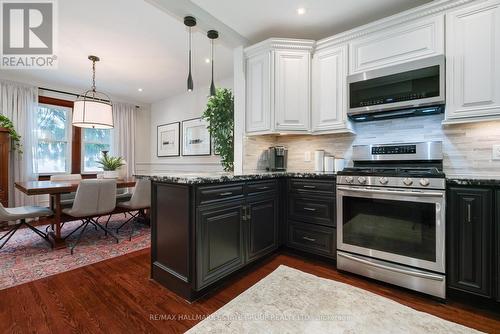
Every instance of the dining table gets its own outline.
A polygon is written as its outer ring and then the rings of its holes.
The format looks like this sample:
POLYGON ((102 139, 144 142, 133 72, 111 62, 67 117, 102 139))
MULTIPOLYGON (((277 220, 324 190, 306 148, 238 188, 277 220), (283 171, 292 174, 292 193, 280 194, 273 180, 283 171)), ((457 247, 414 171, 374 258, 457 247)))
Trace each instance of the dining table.
MULTIPOLYGON (((51 218, 51 227, 48 232, 48 236, 55 250, 66 247, 64 238, 61 235, 61 228, 63 221, 62 216, 61 195, 67 193, 76 192, 80 183, 80 180, 72 180, 70 181, 37 181, 15 182, 15 187, 23 193, 30 196, 41 195, 49 195, 50 199, 50 206, 54 213, 54 214, 51 218)), ((135 186, 136 182, 134 178, 130 178, 126 179, 117 179, 117 188, 131 188, 135 186)))

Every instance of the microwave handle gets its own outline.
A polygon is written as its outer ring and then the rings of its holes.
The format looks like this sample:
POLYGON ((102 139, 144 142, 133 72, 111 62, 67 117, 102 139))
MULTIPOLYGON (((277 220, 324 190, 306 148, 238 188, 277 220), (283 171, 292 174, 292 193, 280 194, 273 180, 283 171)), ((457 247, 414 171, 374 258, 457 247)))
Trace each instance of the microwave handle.
POLYGON ((416 196, 425 196, 444 197, 444 193, 438 192, 418 192, 392 191, 388 190, 370 189, 351 188, 347 187, 343 187, 339 186, 341 187, 337 187, 337 190, 349 191, 353 192, 370 193, 389 194, 398 195, 402 195, 407 196, 411 195, 416 196))

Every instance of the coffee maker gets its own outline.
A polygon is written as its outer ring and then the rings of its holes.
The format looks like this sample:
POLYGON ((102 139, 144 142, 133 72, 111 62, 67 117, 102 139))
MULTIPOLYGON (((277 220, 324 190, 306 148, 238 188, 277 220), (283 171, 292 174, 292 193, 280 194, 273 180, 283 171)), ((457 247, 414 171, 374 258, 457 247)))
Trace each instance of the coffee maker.
POLYGON ((269 165, 267 168, 268 171, 286 171, 287 165, 287 161, 288 151, 286 147, 282 146, 275 146, 273 147, 269 147, 268 152, 268 159, 269 165))

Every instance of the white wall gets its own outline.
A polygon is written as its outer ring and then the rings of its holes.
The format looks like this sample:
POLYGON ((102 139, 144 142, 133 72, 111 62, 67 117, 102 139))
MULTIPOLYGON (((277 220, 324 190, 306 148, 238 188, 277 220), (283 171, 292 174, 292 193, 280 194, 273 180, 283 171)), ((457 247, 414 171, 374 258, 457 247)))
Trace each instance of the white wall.
MULTIPOLYGON (((182 155, 178 157, 157 157, 157 126, 159 125, 191 119, 200 117, 205 109, 209 91, 208 85, 204 87, 195 87, 194 92, 188 92, 151 104, 149 135, 150 161, 142 161, 136 164, 136 172, 158 172, 181 171, 223 171, 218 156, 183 157, 182 155)), ((216 81, 216 87, 233 89, 233 77, 216 81)), ((144 138, 148 132, 143 132, 144 138)), ((141 136, 140 132, 136 135, 141 136)))

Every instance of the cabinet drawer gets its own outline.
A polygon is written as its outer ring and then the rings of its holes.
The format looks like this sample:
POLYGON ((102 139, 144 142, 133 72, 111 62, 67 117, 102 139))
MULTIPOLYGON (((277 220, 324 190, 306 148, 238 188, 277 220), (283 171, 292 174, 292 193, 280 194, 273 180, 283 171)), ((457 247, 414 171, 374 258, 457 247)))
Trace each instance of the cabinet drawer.
POLYGON ((334 227, 336 222, 335 211, 335 198, 309 196, 302 194, 289 194, 288 209, 289 218, 297 221, 325 225, 334 227))
POLYGON ((328 181, 324 181, 307 179, 293 179, 289 181, 289 189, 293 192, 308 192, 315 193, 317 192, 328 193, 334 196, 335 192, 335 180, 328 181))
POLYGON ((288 246, 293 248, 318 254, 331 257, 335 257, 336 249, 336 229, 326 227, 290 222, 289 227, 288 246))
POLYGON ((277 191, 278 187, 277 181, 275 180, 265 180, 263 181, 256 181, 247 183, 246 188, 246 193, 249 195, 257 195, 267 193, 273 193, 277 191))
POLYGON ((243 197, 244 193, 243 189, 244 185, 243 183, 238 183, 236 184, 230 184, 214 186, 205 186, 197 188, 197 200, 199 204, 206 204, 224 200, 239 198, 243 197))

